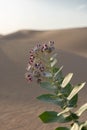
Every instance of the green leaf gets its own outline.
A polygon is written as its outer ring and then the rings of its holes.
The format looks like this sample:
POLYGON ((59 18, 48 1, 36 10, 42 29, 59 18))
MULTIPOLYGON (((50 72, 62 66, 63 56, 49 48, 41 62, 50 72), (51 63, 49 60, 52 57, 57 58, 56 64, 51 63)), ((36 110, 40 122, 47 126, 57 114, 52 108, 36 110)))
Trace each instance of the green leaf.
POLYGON ((53 67, 52 70, 54 74, 60 69, 56 67, 53 67))
POLYGON ((67 74, 63 81, 61 85, 62 88, 66 87, 66 86, 70 81, 73 75, 73 73, 69 73, 68 76, 67 74))
POLYGON ((75 113, 71 113, 71 115, 69 115, 73 118, 71 119, 77 120, 79 118, 75 113))
POLYGON ((50 82, 42 82, 41 81, 40 86, 45 89, 49 90, 53 91, 51 90, 56 90, 57 89, 55 85, 54 87, 50 82))
POLYGON ((66 87, 61 89, 61 93, 66 97, 68 97, 70 93, 72 90, 72 85, 70 83, 66 85, 66 87))
POLYGON ((45 123, 49 123, 56 122, 58 117, 57 116, 57 112, 51 111, 46 111, 44 112, 39 116, 41 120, 45 123))
POLYGON ((58 116, 56 115, 59 113, 52 111, 46 111, 44 112, 39 116, 41 120, 45 123, 50 123, 55 122, 64 123, 72 121, 72 117, 70 116, 65 117, 67 116, 63 116, 63 114, 58 116))
MULTIPOLYGON (((72 90, 72 85, 70 83, 68 84, 67 85, 65 88, 61 89, 61 93, 66 97, 68 97, 72 90)), ((76 94, 72 99, 67 102, 68 104, 67 103, 68 107, 76 107, 78 99, 78 94, 76 94)))
POLYGON ((68 107, 76 107, 78 99, 78 94, 76 94, 68 103, 68 107))
POLYGON ((69 128, 65 127, 59 127, 54 130, 69 130, 69 128))
POLYGON ((63 101, 64 100, 55 95, 51 94, 44 94, 42 95, 37 97, 38 100, 39 98, 39 100, 47 102, 56 104, 62 107, 64 103, 63 101))
POLYGON ((74 87, 70 94, 67 98, 69 100, 70 100, 83 88, 86 83, 85 82, 81 84, 74 87))
POLYGON ((62 72, 63 71, 61 71, 63 66, 59 68, 58 68, 54 66, 52 69, 52 71, 54 75, 53 79, 54 77, 54 81, 59 81, 57 82, 61 84, 61 83, 63 79, 62 72))
MULTIPOLYGON (((71 84, 68 84, 65 88, 61 89, 61 91, 62 95, 63 95, 67 98, 71 92, 72 91, 72 87, 71 84)), ((78 99, 78 94, 76 94, 72 99, 67 102, 67 106, 70 107, 76 107, 78 99)))

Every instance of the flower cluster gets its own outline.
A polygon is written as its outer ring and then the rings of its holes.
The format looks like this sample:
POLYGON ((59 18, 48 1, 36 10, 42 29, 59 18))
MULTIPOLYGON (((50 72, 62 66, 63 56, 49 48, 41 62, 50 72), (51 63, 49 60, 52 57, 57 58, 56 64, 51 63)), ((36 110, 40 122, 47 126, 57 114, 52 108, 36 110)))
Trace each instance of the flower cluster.
POLYGON ((47 77, 49 74, 49 78, 51 76, 49 72, 49 65, 48 61, 49 62, 47 58, 49 58, 51 54, 52 54, 54 49, 55 49, 54 46, 54 42, 52 41, 48 42, 50 43, 38 44, 33 48, 30 50, 29 60, 28 65, 26 69, 27 71, 25 75, 25 78, 28 79, 26 80, 30 82, 33 81, 35 78, 37 82, 41 82, 43 78, 43 77, 47 77))

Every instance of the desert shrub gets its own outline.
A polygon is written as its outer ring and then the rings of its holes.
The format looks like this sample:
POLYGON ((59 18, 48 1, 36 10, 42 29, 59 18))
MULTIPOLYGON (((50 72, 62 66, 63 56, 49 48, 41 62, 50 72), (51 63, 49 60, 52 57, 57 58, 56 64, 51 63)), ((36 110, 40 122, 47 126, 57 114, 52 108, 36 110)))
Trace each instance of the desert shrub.
POLYGON ((26 78, 28 82, 31 82, 36 81, 41 87, 46 89, 50 91, 51 93, 41 95, 36 98, 38 99, 45 102, 52 103, 57 105, 61 108, 61 112, 50 111, 46 111, 40 114, 39 117, 44 123, 50 123, 54 122, 65 123, 71 122, 71 124, 69 128, 65 127, 59 127, 54 130, 87 130, 87 121, 82 122, 80 121, 79 120, 80 116, 84 113, 83 112, 87 110, 87 102, 76 111, 72 110, 77 107, 78 98, 78 94, 81 89, 85 86, 85 82, 76 85, 72 85, 70 82, 72 78, 73 74, 74 73, 69 73, 64 77, 62 73, 63 66, 59 67, 57 67, 57 55, 55 52, 54 42, 50 41, 49 43, 42 44, 38 44, 33 48, 32 48, 30 52, 28 65, 27 67, 27 71, 25 75, 26 78))

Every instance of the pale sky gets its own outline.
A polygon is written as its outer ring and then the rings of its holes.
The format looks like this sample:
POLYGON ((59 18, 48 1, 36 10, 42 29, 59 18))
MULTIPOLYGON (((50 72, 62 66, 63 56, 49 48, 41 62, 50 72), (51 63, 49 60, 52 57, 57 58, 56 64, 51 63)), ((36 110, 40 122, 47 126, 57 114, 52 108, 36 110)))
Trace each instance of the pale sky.
POLYGON ((82 27, 87 27, 87 0, 0 0, 0 34, 5 34, 13 32, 18 30, 25 29, 43 30, 48 29, 58 29, 65 28, 82 27))

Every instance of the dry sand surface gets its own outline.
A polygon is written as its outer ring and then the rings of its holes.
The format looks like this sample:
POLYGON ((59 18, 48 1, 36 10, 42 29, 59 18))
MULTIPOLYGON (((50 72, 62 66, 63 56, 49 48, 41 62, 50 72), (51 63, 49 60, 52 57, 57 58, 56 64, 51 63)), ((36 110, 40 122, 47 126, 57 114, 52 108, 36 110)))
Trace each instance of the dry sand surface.
MULTIPOLYGON (((56 51, 58 52, 58 64, 59 66, 63 65, 64 67, 63 72, 65 76, 68 72, 73 72, 74 76, 72 82, 74 84, 86 81, 87 83, 87 28, 80 28, 78 29, 59 30, 51 31, 32 31, 24 30, 16 32, 12 34, 9 34, 5 36, 1 36, 0 41, 0 130, 55 130, 53 129, 60 125, 56 123, 52 124, 43 124, 39 118, 38 119, 38 115, 42 112, 46 110, 54 110, 59 111, 59 109, 57 106, 50 104, 43 103, 37 100, 35 97, 45 92, 47 91, 43 90, 34 83, 33 84, 29 84, 25 81, 24 76, 26 66, 28 59, 29 49, 38 42, 47 42, 50 40, 54 40, 55 42, 56 51)), ((82 91, 80 93, 79 102, 79 106, 84 103, 87 102, 87 84, 82 91)), ((86 117, 87 120, 87 114, 86 114, 82 116, 83 121, 86 117)))

